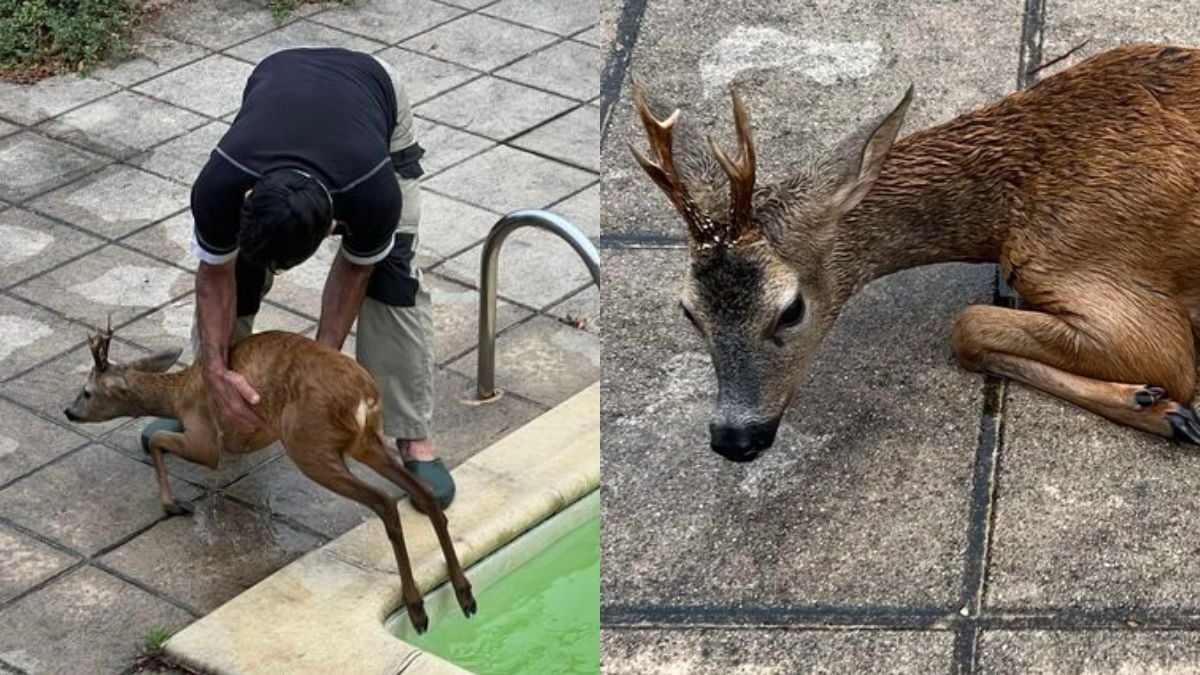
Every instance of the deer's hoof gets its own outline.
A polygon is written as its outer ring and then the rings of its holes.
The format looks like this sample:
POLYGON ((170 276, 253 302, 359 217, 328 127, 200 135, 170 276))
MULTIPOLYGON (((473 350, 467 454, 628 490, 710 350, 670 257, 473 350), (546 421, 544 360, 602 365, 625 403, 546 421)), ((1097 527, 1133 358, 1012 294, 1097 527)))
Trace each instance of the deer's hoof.
POLYGON ((185 516, 193 514, 193 509, 188 505, 182 505, 172 502, 168 504, 164 502, 163 509, 168 515, 175 516, 185 516))
POLYGON ((1166 413, 1166 418, 1171 427, 1173 440, 1184 441, 1200 445, 1200 419, 1190 406, 1180 405, 1177 409, 1166 413))
POLYGON ((1139 410, 1145 409, 1151 406, 1158 401, 1167 397, 1167 391, 1161 387, 1147 386, 1134 393, 1134 399, 1135 407, 1139 410))
POLYGON ((428 618, 423 608, 423 603, 419 602, 406 608, 413 626, 419 635, 427 631, 429 622, 428 618))
POLYGON ((465 588, 456 590, 456 596, 459 604, 465 617, 470 617, 476 613, 477 609, 477 605, 469 586, 465 588))

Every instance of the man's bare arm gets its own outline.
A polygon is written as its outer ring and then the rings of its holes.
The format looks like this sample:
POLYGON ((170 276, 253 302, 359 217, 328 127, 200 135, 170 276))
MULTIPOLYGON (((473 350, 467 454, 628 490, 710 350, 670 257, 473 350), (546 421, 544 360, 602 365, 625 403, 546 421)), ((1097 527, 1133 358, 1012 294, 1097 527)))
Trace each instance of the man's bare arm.
POLYGON ((264 423, 260 415, 249 406, 259 403, 259 396, 241 374, 228 370, 228 355, 236 308, 236 291, 235 262, 217 265, 200 262, 196 277, 197 318, 201 344, 200 360, 202 375, 210 396, 217 408, 218 417, 225 423, 231 424, 238 430, 248 434, 264 423))
POLYGON ((320 321, 316 339, 324 344, 340 350, 359 311, 366 289, 374 265, 358 265, 351 262, 341 255, 337 255, 332 266, 323 291, 320 321))

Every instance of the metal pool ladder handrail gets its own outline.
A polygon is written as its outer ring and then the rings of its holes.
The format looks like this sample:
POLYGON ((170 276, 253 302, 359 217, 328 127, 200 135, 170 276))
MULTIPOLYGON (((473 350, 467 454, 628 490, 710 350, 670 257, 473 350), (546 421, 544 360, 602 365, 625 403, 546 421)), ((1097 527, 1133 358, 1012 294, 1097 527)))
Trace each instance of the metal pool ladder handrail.
POLYGON ((479 327, 479 350, 477 366, 477 397, 479 401, 495 400, 499 395, 495 387, 495 356, 498 266, 500 250, 505 240, 512 232, 523 227, 534 227, 548 231, 558 236, 568 243, 585 262, 596 286, 600 286, 600 264, 598 252, 591 242, 579 229, 557 214, 539 209, 524 209, 507 214, 493 226, 483 245, 481 259, 479 327))

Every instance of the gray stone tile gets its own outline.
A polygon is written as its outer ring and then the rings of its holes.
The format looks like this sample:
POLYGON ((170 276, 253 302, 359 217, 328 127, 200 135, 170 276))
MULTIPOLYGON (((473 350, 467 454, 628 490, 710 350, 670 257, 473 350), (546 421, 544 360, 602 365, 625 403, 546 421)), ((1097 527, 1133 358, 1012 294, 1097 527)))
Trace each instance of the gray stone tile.
POLYGON ((1152 0, 1134 5, 1126 5, 1108 0, 1084 0, 1057 6, 1045 16, 1043 56, 1046 61, 1065 53, 1085 40, 1089 43, 1077 53, 1042 73, 1048 75, 1097 53, 1119 45, 1146 42, 1191 45, 1200 40, 1200 17, 1186 8, 1168 0, 1152 0))
POLYGON ((21 127, 0 119, 0 138, 17 132, 21 127))
POLYGON ((495 145, 495 141, 417 117, 415 121, 419 143, 427 150, 421 163, 427 174, 433 174, 495 145))
MULTIPOLYGON (((103 446, 93 445, 46 467, 0 491, 0 514, 12 521, 85 554, 92 554, 122 539, 164 517, 159 499, 154 469, 103 446)), ((178 501, 184 502, 197 497, 197 490, 180 481, 172 481, 173 494, 178 501)))
POLYGON ((0 485, 10 482, 83 444, 86 438, 45 420, 32 413, 0 399, 0 478, 0 485))
POLYGON ((571 108, 573 104, 570 100, 492 77, 485 77, 453 90, 415 108, 414 112, 424 117, 498 140, 507 139, 571 108))
POLYGON ((130 161, 132 163, 149 171, 177 180, 190 186, 195 181, 214 148, 230 126, 221 121, 214 121, 179 137, 150 149, 130 161))
POLYGON ((561 302, 547 309, 547 313, 567 323, 597 335, 601 334, 600 321, 601 311, 599 290, 594 284, 561 302))
POLYGON ((487 7, 485 13, 562 35, 569 35, 595 24, 598 18, 596 0, 503 0, 494 5, 487 7))
POLYGON ((949 632, 862 631, 850 630, 808 631, 749 629, 676 630, 654 629, 623 630, 605 629, 601 631, 601 672, 607 675, 627 675, 666 672, 690 675, 711 672, 818 673, 829 675, 879 672, 883 663, 887 673, 921 675, 948 672, 953 648, 953 634, 949 632))
POLYGON ((10 528, 0 526, 0 559, 5 560, 5 565, 0 566, 0 603, 8 601, 75 563, 77 559, 61 551, 10 528))
MULTIPOLYGON (((59 353, 82 340, 84 336, 79 326, 72 325, 49 312, 17 300, 0 296, 0 380, 4 380, 59 353)), ((19 396, 19 400, 25 400, 23 396, 19 396)))
POLYGON ((198 44, 213 50, 223 49, 236 43, 244 41, 278 27, 270 12, 264 4, 250 0, 199 0, 192 2, 176 4, 161 15, 153 26, 157 31, 182 41, 198 44))
POLYGON ((1188 673, 1193 671, 1200 660, 1200 635, 1194 632, 1176 631, 1068 631, 1058 632, 1024 630, 1020 631, 983 631, 979 641, 979 668, 975 671, 983 675, 1021 675, 1029 673, 1064 675, 1074 675, 1143 673, 1147 674, 1188 673))
POLYGON ((599 150, 600 140, 598 111, 593 106, 583 106, 561 117, 535 129, 513 140, 513 145, 551 156, 596 172, 599 171, 599 150))
POLYGON ((594 174, 570 167, 512 148, 501 146, 489 150, 426 181, 425 187, 500 214, 523 208, 540 208, 556 202, 595 181, 594 174))
MULTIPOLYGON (((555 235, 541 230, 525 229, 511 234, 505 241, 501 249, 499 265, 499 296, 540 309, 558 301, 592 281, 590 273, 570 246, 555 235)), ((475 287, 479 287, 481 246, 477 246, 448 260, 437 268, 438 272, 475 287)))
POLYGON ((499 218, 497 214, 425 190, 422 196, 422 220, 418 245, 419 253, 433 260, 439 260, 458 253, 482 241, 499 218))
POLYGON ((12 201, 25 199, 76 179, 104 163, 102 158, 34 133, 24 132, 9 136, 0 141, 0 197, 12 201))
POLYGON ((405 94, 410 104, 414 106, 478 75, 478 73, 462 66, 429 57, 421 54, 393 47, 378 54, 380 58, 394 67, 401 76, 405 89, 405 94))
POLYGON ((314 21, 366 36, 389 44, 393 44, 462 14, 464 10, 428 0, 364 0, 349 6, 336 6, 314 17, 314 21))
POLYGON ((34 124, 118 90, 115 85, 99 80, 72 75, 63 75, 45 79, 33 85, 23 85, 0 82, 0 114, 9 119, 24 124, 34 124))
POLYGON ((42 128, 51 136, 111 157, 126 159, 152 146, 184 133, 205 123, 205 118, 188 111, 127 91, 122 91, 76 109, 47 122, 42 128))
MULTIPOLYGON (((291 460, 284 457, 242 479, 226 491, 227 494, 254 505, 260 511, 287 517, 332 539, 364 521, 375 517, 373 512, 353 501, 332 492, 303 475, 291 460)), ((352 471, 377 488, 400 497, 403 492, 384 479, 351 461, 352 471)))
POLYGON ((191 621, 191 616, 183 610, 93 567, 83 567, 28 596, 0 612, 0 649, 5 661, 29 673, 115 673, 125 671, 138 654, 144 634, 151 629, 178 630, 191 621))
POLYGON ((709 450, 708 424, 717 387, 706 347, 680 314, 677 302, 688 259, 687 250, 606 251, 602 295, 605 349, 602 409, 603 507, 602 522, 602 583, 608 603, 779 605, 803 604, 955 606, 960 597, 969 498, 981 407, 982 377, 960 370, 951 355, 951 319, 968 303, 988 302, 992 295, 992 272, 983 266, 945 265, 901 273, 867 286, 846 308, 812 364, 780 426, 775 446, 753 463, 735 465, 709 450))
MULTIPOLYGON (((600 376, 600 341, 597 336, 568 326, 554 319, 540 316, 507 330, 497 339, 495 380, 499 389, 515 393, 549 407, 556 405, 595 382, 600 376)), ((473 351, 447 366, 454 371, 474 380, 477 367, 477 352, 473 351)))
POLYGON ((179 266, 194 272, 198 265, 198 260, 191 251, 191 244, 194 221, 189 209, 167 219, 124 239, 122 243, 135 249, 142 253, 170 261, 179 266))
POLYGON ((555 41, 553 36, 477 14, 470 14, 405 42, 403 47, 451 61, 479 70, 488 71, 514 61, 534 50, 555 41))
POLYGON ((205 48, 146 31, 139 31, 134 37, 133 48, 137 54, 132 58, 114 65, 99 68, 93 71, 90 76, 123 86, 130 86, 155 76, 170 69, 200 58, 208 53, 205 48))
MULTIPOLYGON (((434 349, 437 362, 445 361, 475 347, 478 341, 478 329, 479 295, 478 291, 445 279, 435 274, 425 274, 424 283, 432 296, 433 319, 435 332, 434 349)), ((497 309, 497 329, 503 330, 513 323, 526 318, 530 315, 529 311, 500 300, 497 309)))
POLYGON ((477 9, 493 2, 496 0, 442 0, 444 3, 467 9, 477 9))
POLYGON ((137 91, 185 108, 213 117, 221 117, 235 110, 240 106, 243 91, 253 66, 220 54, 214 54, 199 61, 170 72, 136 86, 137 91))
POLYGON ((178 517, 165 520, 104 557, 102 562, 127 575, 205 612, 210 612, 294 559, 321 544, 320 540, 246 508, 228 499, 211 497, 196 503, 193 517, 178 517))
POLYGON ((450 468, 456 466, 543 413, 544 409, 510 396, 482 405, 476 403, 476 379, 473 367, 470 374, 466 376, 447 370, 439 369, 435 383, 437 396, 434 409, 433 431, 437 453, 450 468))
POLYGON ((602 37, 598 26, 593 26, 593 27, 581 33, 574 35, 572 39, 589 45, 598 47, 602 45, 602 37))
POLYGON ((1113 423, 1021 386, 1010 383, 1005 415, 1004 447, 999 473, 988 590, 989 604, 1002 608, 1059 606, 1086 607, 1193 606, 1200 589, 1200 561, 1196 560, 1195 545, 1200 529, 1188 506, 1200 485, 1200 457, 1179 445, 1113 423))
POLYGON ((514 64, 497 71, 496 75, 511 79, 583 101, 593 98, 598 93, 601 64, 600 52, 597 48, 571 41, 564 41, 533 54, 514 64))
POLYGON ((296 47, 337 47, 370 53, 385 47, 384 43, 354 35, 303 19, 301 19, 259 37, 226 50, 227 54, 250 61, 257 62, 276 51, 296 47))
POLYGON ((170 215, 188 206, 189 188, 129 166, 113 165, 83 179, 29 202, 31 208, 53 216, 105 237, 119 237, 170 215))
POLYGON ((594 239, 600 236, 600 182, 594 186, 576 194, 552 206, 550 210, 562 215, 571 223, 577 227, 588 237, 594 239))
POLYGON ((119 325, 152 308, 163 305, 193 290, 193 276, 184 270, 163 264, 122 248, 110 245, 48 274, 14 287, 13 292, 23 297, 39 301, 69 317, 88 325, 101 325, 111 312, 113 325, 119 325))
POLYGON ((45 270, 51 269, 67 260, 103 244, 102 240, 15 206, 0 213, 0 286, 8 286, 45 270))

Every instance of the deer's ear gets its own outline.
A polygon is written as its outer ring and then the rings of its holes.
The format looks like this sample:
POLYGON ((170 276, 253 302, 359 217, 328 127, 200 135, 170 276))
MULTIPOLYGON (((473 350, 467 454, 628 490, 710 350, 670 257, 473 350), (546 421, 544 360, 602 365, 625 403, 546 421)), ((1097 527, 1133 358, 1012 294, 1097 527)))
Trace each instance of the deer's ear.
POLYGON ((162 351, 126 364, 125 367, 132 370, 147 372, 163 372, 169 369, 178 359, 183 349, 179 348, 162 351))
POLYGON ((895 109, 875 120, 841 143, 835 151, 835 161, 840 170, 836 188, 831 199, 832 205, 839 214, 844 214, 857 206, 870 190, 879 175, 888 151, 897 137, 913 95, 913 87, 911 84, 895 109))

